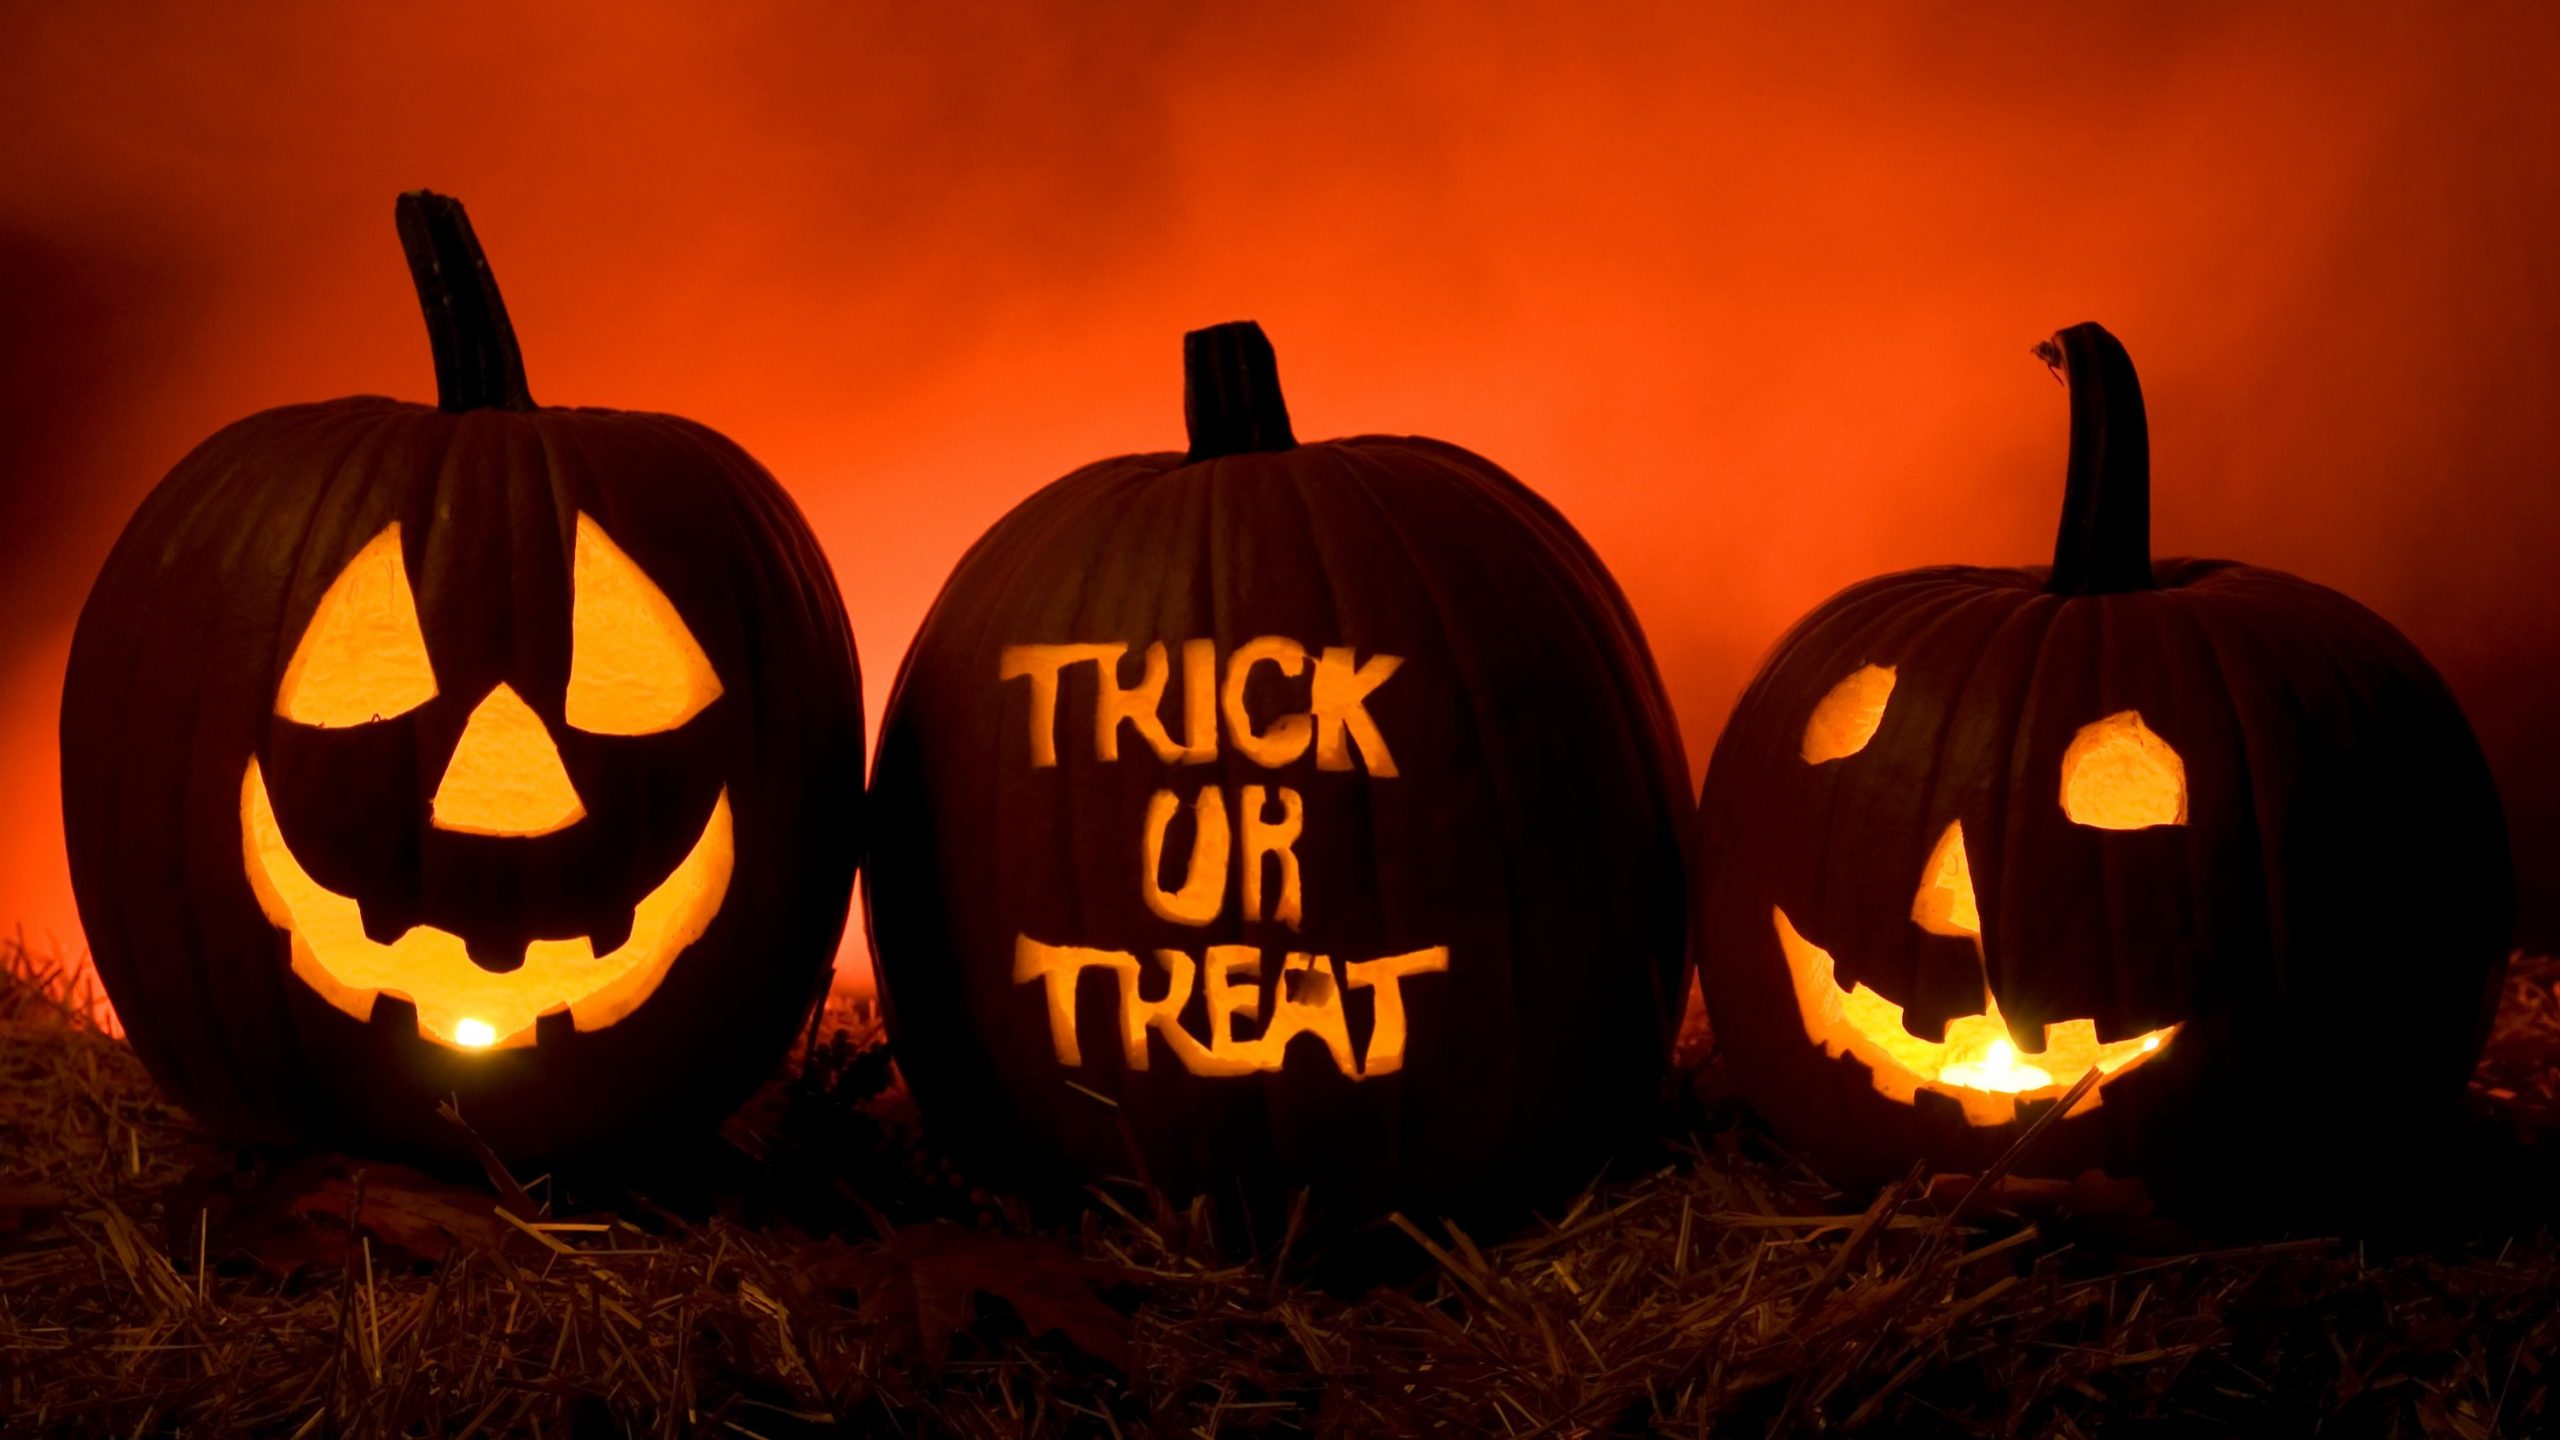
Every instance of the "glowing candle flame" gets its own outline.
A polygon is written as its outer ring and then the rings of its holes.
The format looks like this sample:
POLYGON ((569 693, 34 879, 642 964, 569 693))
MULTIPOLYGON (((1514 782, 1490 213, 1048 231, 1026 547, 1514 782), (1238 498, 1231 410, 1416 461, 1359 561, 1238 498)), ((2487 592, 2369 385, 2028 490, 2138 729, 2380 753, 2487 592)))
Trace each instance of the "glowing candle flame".
POLYGON ((497 1038, 494 1028, 487 1022, 474 1018, 465 1018, 458 1021, 455 1028, 455 1040, 459 1045, 470 1048, 484 1048, 493 1044, 497 1038))
POLYGON ((2055 1083, 2051 1073, 2021 1060, 2013 1043, 2008 1039, 1995 1002, 1984 1016, 1960 1018, 1949 1030, 1949 1061, 1940 1068, 1938 1078, 1941 1082, 1995 1093, 2016 1094, 2048 1087, 2055 1083))

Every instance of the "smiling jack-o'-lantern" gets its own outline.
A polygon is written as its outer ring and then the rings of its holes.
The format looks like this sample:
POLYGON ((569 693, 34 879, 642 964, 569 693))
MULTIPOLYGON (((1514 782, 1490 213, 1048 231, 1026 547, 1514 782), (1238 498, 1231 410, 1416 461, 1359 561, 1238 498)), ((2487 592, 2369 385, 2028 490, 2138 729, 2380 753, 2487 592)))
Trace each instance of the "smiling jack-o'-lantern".
POLYGON ((2082 324, 2039 350, 2069 385, 2073 424, 2064 514, 2052 569, 1931 568, 1864 581, 1824 604, 1783 638, 1733 714, 1709 768, 1702 804, 1698 957, 1716 1043, 1738 1086, 1787 1138, 1841 1180, 1884 1180, 1920 1160, 1963 1169, 1984 1165, 2093 1070, 2098 1076, 2028 1159, 2029 1169, 2068 1175, 2093 1165, 2156 1180, 2163 1194, 2196 1198, 2273 1166, 2370 1151, 2369 1138, 2450 1103, 2476 1057, 2507 941, 2511 882, 2500 810, 2475 740, 2438 676, 2392 626, 2341 594, 2287 575, 2222 561, 2150 559, 2145 421, 2133 368, 2112 335, 2082 324))
POLYGON ((430 1153, 453 1149, 434 1102, 455 1095, 467 1120, 511 1159, 604 1149, 731 1105, 777 1056, 824 978, 849 904, 860 797, 862 714, 850 634, 824 560, 788 498, 749 457, 711 430, 665 415, 534 407, 499 293, 458 203, 425 193, 401 197, 397 216, 436 352, 438 408, 364 397, 270 411, 227 427, 182 461, 136 514, 91 593, 76 635, 62 714, 65 819, 78 902, 99 969, 135 1045, 164 1086, 220 1131, 255 1139, 312 1135, 430 1153))
POLYGON ((1586 1182, 1614 1139, 1650 1120, 1662 1090, 1683 957, 1686 761, 1641 632, 1603 566, 1559 513, 1490 461, 1438 440, 1377 436, 1298 444, 1263 332, 1242 322, 1192 333, 1184 347, 1191 450, 1103 460, 1044 487, 996 524, 955 569, 907 656, 889 706, 872 790, 880 825, 865 896, 894 1039, 928 1124, 981 1163, 1087 1180, 1143 1174, 1175 1197, 1201 1193, 1282 1224, 1287 1192, 1308 1186, 1319 1217, 1345 1221, 1386 1208, 1505 1207, 1547 1187, 1586 1182))

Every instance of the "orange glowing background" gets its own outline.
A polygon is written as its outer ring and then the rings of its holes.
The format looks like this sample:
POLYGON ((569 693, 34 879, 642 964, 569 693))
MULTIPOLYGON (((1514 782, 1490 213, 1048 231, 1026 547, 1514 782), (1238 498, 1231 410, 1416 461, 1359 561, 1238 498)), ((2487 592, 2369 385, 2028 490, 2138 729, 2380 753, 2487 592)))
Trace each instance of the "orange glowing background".
POLYGON ((1853 578, 1930 561, 2031 561, 2049 553, 2064 449, 2065 404, 2028 347, 2064 323, 2100 318, 2131 346, 2151 401, 2160 550, 2234 555, 2336 584, 2400 623, 2448 674, 2492 753, 2517 837, 2528 943, 2560 941, 2560 133, 2560 6, 2306 7, 1897 5, 1758 19, 1688 7, 1159 3, 1078 6, 904 5, 489 7, 7 7, 0 31, 0 776, 20 802, 0 838, 0 924, 78 946, 60 842, 54 728, 69 631, 89 580, 133 505, 183 452, 221 424, 268 405, 362 392, 433 398, 427 351, 389 218, 396 191, 427 185, 465 197, 505 283, 539 400, 679 411, 739 439, 791 486, 829 549, 860 639, 875 723, 898 659, 947 569, 983 528, 1038 484, 1094 457, 1180 444, 1179 334, 1197 324, 1253 316, 1276 338, 1300 434, 1427 432, 1482 450, 1553 497, 1614 567, 1643 617, 1701 766, 1733 697, 1786 623, 1853 578))

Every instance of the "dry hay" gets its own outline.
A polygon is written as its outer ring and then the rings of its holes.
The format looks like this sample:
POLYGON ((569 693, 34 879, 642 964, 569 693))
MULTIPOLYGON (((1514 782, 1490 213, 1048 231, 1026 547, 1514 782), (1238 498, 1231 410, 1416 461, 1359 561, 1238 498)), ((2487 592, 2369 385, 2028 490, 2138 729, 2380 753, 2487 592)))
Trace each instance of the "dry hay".
MULTIPOLYGON (((538 1181, 510 1196, 333 1156, 243 1156, 210 1147, 56 973, 19 947, 0 963, 0 1429, 10 1434, 409 1435, 1755 1435, 1837 1429, 1885 1435, 2291 1434, 2530 1435, 2560 1427, 2560 1256, 2549 1227, 2385 1255, 2327 1237, 2198 1250, 2107 1186, 1909 1181, 1847 1209, 1721 1101, 1694 1108, 1700 1136, 1650 1173, 1596 1187, 1554 1219, 1500 1244, 1400 1217, 1384 1235, 1415 1265, 1400 1281, 1347 1292, 1310 1283, 1289 1239, 1248 1260, 1226 1253, 1201 1212, 1173 1213, 1123 1191, 1054 1217, 976 1190, 914 1144, 867 1013, 841 1010, 797 1070, 648 1193, 569 1195, 538 1181)), ((2547 1156, 2560 1106, 2560 965, 2517 964, 2470 1117, 2547 1156)))

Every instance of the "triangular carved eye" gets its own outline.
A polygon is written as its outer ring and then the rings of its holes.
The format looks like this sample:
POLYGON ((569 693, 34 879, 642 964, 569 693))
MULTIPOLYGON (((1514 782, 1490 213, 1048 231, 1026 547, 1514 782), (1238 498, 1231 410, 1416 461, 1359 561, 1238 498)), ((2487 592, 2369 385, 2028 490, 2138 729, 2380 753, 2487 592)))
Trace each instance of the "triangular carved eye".
POLYGON ((294 723, 326 728, 343 728, 396 717, 435 697, 437 688, 404 562, 399 525, 395 521, 358 551, 324 593, 286 668, 275 703, 275 714, 294 723))
POLYGON ((723 689, 709 661, 672 602, 588 515, 578 515, 573 565, 572 658, 565 707, 567 724, 590 733, 630 736, 662 732, 682 725, 719 697, 723 689))

